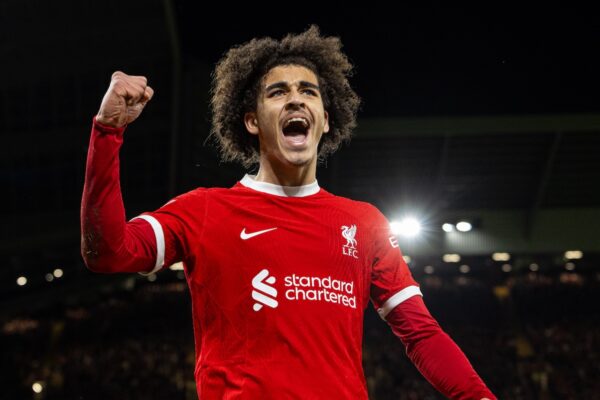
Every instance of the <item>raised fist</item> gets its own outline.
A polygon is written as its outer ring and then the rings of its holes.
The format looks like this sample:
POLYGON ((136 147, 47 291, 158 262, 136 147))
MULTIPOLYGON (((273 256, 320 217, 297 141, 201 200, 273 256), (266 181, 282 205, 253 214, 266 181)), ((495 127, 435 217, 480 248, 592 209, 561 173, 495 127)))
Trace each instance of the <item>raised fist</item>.
POLYGON ((110 85, 102 101, 100 108, 96 117, 96 121, 102 124, 114 127, 121 127, 132 122, 138 117, 149 100, 152 98, 154 91, 150 86, 147 86, 147 79, 143 76, 131 76, 119 71, 117 71, 112 74, 110 85))

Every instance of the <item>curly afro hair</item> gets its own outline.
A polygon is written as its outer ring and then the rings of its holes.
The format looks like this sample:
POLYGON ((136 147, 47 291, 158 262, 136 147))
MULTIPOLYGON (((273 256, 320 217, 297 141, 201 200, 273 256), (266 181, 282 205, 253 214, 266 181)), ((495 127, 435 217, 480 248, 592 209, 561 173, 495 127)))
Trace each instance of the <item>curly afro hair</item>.
POLYGON ((318 158, 320 162, 339 147, 342 141, 348 142, 356 125, 356 114, 361 100, 349 85, 348 78, 352 73, 353 66, 341 49, 342 45, 338 37, 321 37, 318 26, 312 25, 304 32, 298 35, 289 34, 280 41, 270 38, 253 39, 247 43, 231 48, 218 63, 212 77, 211 99, 212 117, 212 125, 211 136, 220 150, 222 161, 239 161, 246 169, 259 162, 259 145, 257 136, 249 134, 242 119, 246 113, 256 110, 261 81, 272 68, 281 65, 299 65, 310 69, 317 77, 321 90, 324 107, 329 115, 330 132, 323 136, 319 145, 318 158))

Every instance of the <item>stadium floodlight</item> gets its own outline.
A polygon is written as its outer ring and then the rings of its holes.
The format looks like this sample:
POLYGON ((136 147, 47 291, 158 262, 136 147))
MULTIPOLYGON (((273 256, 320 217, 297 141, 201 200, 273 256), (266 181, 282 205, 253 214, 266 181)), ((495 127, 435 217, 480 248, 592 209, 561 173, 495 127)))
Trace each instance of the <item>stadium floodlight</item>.
POLYGON ((390 228, 391 226, 392 233, 401 235, 407 237, 413 237, 418 235, 421 229, 421 225, 418 220, 412 217, 408 217, 399 222, 395 221, 390 223, 390 228))
POLYGON ((508 253, 502 252, 492 253, 492 259, 495 261, 509 261, 510 259, 510 254, 508 253))
POLYGON ((565 268, 567 271, 571 271, 575 270, 575 264, 571 262, 569 262, 565 264, 565 268))
POLYGON ((454 231, 454 225, 450 223, 445 223, 442 225, 442 229, 446 232, 448 233, 454 231))
POLYGON ((463 221, 461 221, 456 224, 456 229, 461 232, 467 232, 472 230, 472 226, 469 222, 463 221))
POLYGON ((580 259, 584 256, 583 255, 582 251, 578 250, 570 250, 565 252, 564 257, 569 260, 580 259))
POLYGON ((427 274, 433 274, 434 272, 434 267, 430 265, 428 265, 424 267, 424 272, 427 274))
POLYGON ((170 270, 175 271, 183 271, 184 269, 183 263, 182 262, 178 262, 174 264, 172 264, 169 268, 170 270))
POLYGON ((455 263, 460 262, 461 258, 459 254, 444 254, 443 257, 443 261, 447 263, 455 263))
POLYGON ((465 264, 466 265, 462 265, 459 267, 459 271, 462 273, 466 273, 465 274, 469 272, 470 271, 470 267, 469 266, 465 264))
POLYGON ((407 255, 403 255, 403 258, 406 264, 407 262, 407 264, 411 263, 412 259, 411 257, 407 255))
POLYGON ((34 382, 32 385, 32 389, 34 393, 38 394, 42 392, 44 388, 41 382, 34 382))
POLYGON ((23 286, 27 284, 27 278, 23 276, 21 276, 17 278, 16 282, 18 286, 23 286))
POLYGON ((50 273, 47 273, 45 276, 46 281, 48 282, 52 282, 54 279, 54 275, 50 273))
POLYGON ((59 268, 58 268, 53 271, 53 273, 54 277, 59 278, 61 278, 63 275, 63 270, 59 268))
POLYGON ((512 266, 509 264, 503 264, 502 267, 501 266, 503 272, 510 272, 512 270, 512 266))
POLYGON ((531 265, 530 263, 529 269, 534 272, 539 270, 539 265, 536 263, 532 263, 531 265))

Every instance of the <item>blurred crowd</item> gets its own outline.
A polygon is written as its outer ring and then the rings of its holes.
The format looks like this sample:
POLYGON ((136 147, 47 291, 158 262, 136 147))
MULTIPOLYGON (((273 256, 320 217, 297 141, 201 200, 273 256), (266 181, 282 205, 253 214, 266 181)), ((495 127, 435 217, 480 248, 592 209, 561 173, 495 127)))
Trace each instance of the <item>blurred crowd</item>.
MULTIPOLYGON (((66 305, 52 306, 26 316, 2 320, 1 342, 3 399, 195 399, 193 335, 189 297, 185 282, 139 282, 127 290, 115 290, 66 305)), ((574 283, 534 276, 525 276, 495 286, 480 280, 427 278, 420 281, 426 304, 443 329, 456 341, 487 385, 500 399, 600 399, 600 373, 599 280, 591 279, 574 283)), ((365 315, 364 366, 371 400, 443 399, 410 362, 400 341, 372 309, 365 315)))

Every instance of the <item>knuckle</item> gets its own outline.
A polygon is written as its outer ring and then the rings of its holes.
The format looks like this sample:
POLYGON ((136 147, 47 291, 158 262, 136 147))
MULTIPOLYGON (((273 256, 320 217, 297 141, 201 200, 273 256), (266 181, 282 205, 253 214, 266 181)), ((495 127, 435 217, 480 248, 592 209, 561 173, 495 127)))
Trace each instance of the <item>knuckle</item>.
POLYGON ((124 83, 122 80, 118 79, 114 79, 112 84, 113 88, 118 89, 119 89, 123 88, 125 84, 124 83))

